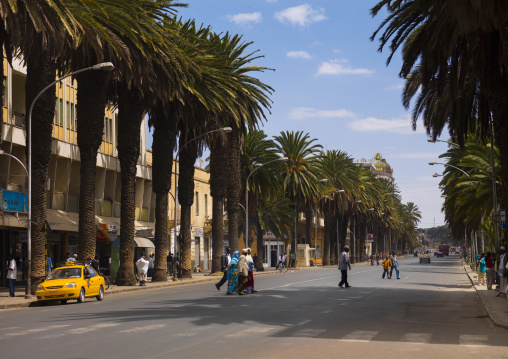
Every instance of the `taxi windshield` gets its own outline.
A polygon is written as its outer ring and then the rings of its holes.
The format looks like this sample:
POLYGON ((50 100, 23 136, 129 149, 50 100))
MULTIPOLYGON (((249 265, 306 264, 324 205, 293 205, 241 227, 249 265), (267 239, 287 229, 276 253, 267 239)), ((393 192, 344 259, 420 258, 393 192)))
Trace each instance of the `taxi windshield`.
POLYGON ((52 272, 51 273, 47 278, 46 280, 66 279, 71 278, 80 278, 81 276, 81 268, 60 268, 62 269, 57 269, 52 272))

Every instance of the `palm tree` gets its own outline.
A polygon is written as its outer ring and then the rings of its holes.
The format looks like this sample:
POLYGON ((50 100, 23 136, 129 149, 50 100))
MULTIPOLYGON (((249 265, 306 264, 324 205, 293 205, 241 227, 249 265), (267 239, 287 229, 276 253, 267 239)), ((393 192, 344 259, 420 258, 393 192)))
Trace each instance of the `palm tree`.
MULTIPOLYGON (((283 157, 287 157, 286 165, 283 169, 283 185, 284 193, 295 203, 295 210, 297 213, 308 212, 309 207, 312 209, 310 202, 319 191, 319 178, 317 174, 316 157, 318 152, 322 147, 321 145, 314 143, 317 139, 309 139, 309 135, 302 132, 292 132, 286 131, 275 137, 275 146, 277 150, 283 157)), ((311 222, 306 225, 307 239, 310 239, 312 229, 311 222)), ((296 246, 297 229, 296 227, 294 235, 296 246)), ((296 248, 292 246, 292 253, 295 253, 296 248)), ((295 228, 297 219, 295 217, 295 228)), ((310 217, 307 213, 307 217, 310 217)))
MULTIPOLYGON (((457 96, 468 81, 472 83, 478 82, 479 97, 487 100, 474 103, 469 99, 465 111, 455 111, 455 113, 465 112, 475 105, 482 134, 488 134, 491 113, 493 121, 496 139, 500 153, 500 176, 508 178, 508 144, 504 140, 508 134, 508 122, 505 117, 508 112, 508 104, 505 100, 508 96, 508 54, 504 51, 508 40, 505 28, 507 13, 505 2, 496 0, 486 6, 477 6, 476 1, 468 0, 459 2, 434 0, 430 1, 415 0, 411 1, 398 0, 394 1, 385 0, 378 3, 372 10, 374 17, 385 6, 389 14, 372 37, 385 28, 381 41, 380 51, 391 38, 389 61, 397 49, 403 44, 403 64, 399 75, 406 79, 415 66, 420 66, 422 89, 422 93, 428 93, 426 88, 434 82, 449 86, 449 100, 454 102, 453 107, 459 108, 465 104, 458 102, 468 97, 457 96)), ((474 128, 469 122, 473 120, 473 116, 466 116, 462 121, 446 119, 452 133, 462 145, 468 133, 474 128)), ((502 197, 501 206, 505 209, 508 205, 508 189, 502 188, 502 197)), ((437 126, 444 126, 437 121, 433 116, 431 121, 437 126)))
MULTIPOLYGON (((279 157, 276 149, 272 140, 267 139, 267 135, 263 131, 257 130, 253 130, 246 134, 241 158, 242 178, 241 176, 242 189, 241 193, 246 193, 245 185, 248 186, 249 206, 249 222, 255 226, 257 234, 257 260, 256 267, 258 271, 264 270, 263 263, 263 233, 268 229, 260 223, 262 222, 265 224, 269 222, 263 214, 258 214, 257 212, 267 207, 271 208, 264 213, 270 213, 271 218, 275 218, 273 222, 277 222, 276 217, 283 216, 286 212, 284 208, 285 202, 282 200, 283 196, 280 178, 280 166, 282 161, 276 161, 279 157), (252 173, 247 184, 247 177, 252 173)), ((250 227, 245 229, 245 240, 246 246, 250 246, 250 239, 251 229, 250 227)), ((278 221, 278 223, 273 224, 274 234, 277 228, 281 228, 283 221, 278 221)), ((294 219, 294 215, 290 218, 294 219)))

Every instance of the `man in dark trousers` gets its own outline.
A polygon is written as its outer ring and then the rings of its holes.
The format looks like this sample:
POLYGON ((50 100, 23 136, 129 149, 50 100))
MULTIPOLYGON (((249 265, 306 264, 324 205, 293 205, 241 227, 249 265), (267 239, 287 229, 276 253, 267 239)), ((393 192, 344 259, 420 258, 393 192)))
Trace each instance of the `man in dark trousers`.
POLYGON ((223 276, 221 280, 217 283, 215 285, 218 291, 220 288, 223 284, 227 282, 227 270, 228 266, 231 261, 231 250, 229 247, 226 249, 226 253, 221 256, 221 271, 223 271, 223 276))
POLYGON ((351 270, 351 267, 349 258, 348 254, 349 250, 349 246, 346 245, 343 251, 340 256, 338 269, 341 271, 341 280, 338 285, 339 287, 343 288, 344 284, 346 288, 352 287, 348 284, 347 278, 347 273, 348 269, 351 270))

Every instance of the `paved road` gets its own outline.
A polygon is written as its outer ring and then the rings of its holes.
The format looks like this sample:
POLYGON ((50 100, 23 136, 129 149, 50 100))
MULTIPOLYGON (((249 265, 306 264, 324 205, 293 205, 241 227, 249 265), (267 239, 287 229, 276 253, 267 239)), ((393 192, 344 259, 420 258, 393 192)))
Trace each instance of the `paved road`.
POLYGON ((432 264, 419 264, 416 258, 401 259, 401 279, 381 280, 381 267, 355 267, 350 274, 351 289, 337 288, 339 272, 335 269, 306 270, 256 277, 256 287, 260 292, 247 296, 226 296, 224 290, 219 293, 211 283, 204 283, 111 296, 100 302, 90 299, 83 303, 0 311, 0 348, 2 358, 259 358, 321 358, 325 357, 360 358, 366 357, 387 358, 508 358, 508 331, 492 326, 457 257, 451 257, 433 258, 432 264))

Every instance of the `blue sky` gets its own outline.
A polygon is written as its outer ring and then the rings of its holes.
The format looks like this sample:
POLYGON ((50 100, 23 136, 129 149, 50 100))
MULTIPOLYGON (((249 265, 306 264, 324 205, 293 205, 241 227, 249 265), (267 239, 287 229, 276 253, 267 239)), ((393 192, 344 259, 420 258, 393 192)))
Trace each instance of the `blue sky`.
MULTIPOLYGON (((398 76, 401 62, 399 54, 394 57, 390 65, 386 67, 387 52, 378 53, 378 40, 371 42, 369 38, 384 17, 380 16, 373 19, 369 10, 376 4, 376 0, 188 0, 189 7, 178 11, 184 19, 195 19, 199 23, 212 27, 216 33, 227 32, 243 35, 244 40, 253 43, 249 48, 264 56, 254 64, 276 69, 260 74, 259 78, 274 89, 272 110, 262 129, 271 137, 287 130, 307 132, 326 149, 343 150, 356 159, 371 158, 378 152, 392 165, 396 182, 401 192, 403 202, 411 201, 418 205, 422 214, 421 228, 444 224, 444 216, 441 212, 442 200, 438 186, 439 178, 433 178, 431 174, 443 172, 443 166, 428 166, 429 161, 439 161, 438 156, 447 150, 445 143, 428 143, 424 128, 420 124, 416 132, 411 130, 410 111, 405 110, 401 103, 402 80, 398 76)), ((442 139, 447 139, 447 134, 443 134, 442 139)))

